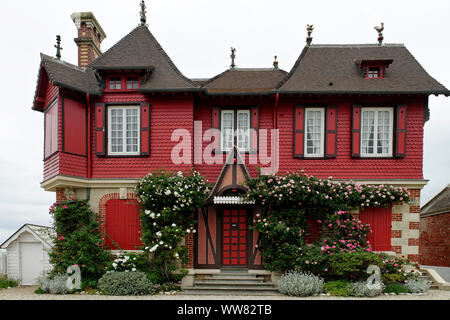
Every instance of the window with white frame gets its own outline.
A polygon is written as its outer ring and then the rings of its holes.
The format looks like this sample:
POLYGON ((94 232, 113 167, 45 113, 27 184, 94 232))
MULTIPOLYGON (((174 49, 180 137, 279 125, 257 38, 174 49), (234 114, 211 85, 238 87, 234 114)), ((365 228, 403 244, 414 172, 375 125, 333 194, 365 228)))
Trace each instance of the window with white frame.
POLYGON ((111 107, 108 107, 108 118, 109 127, 108 134, 108 153, 111 155, 138 155, 140 142, 139 131, 140 116, 139 113, 139 107, 135 106, 115 106, 111 107))
POLYGON ((393 124, 393 108, 361 108, 361 156, 372 157, 384 156, 388 157, 392 156, 393 124))
POLYGON ((235 143, 235 138, 238 150, 246 152, 250 150, 250 110, 222 110, 221 115, 221 147, 222 151, 228 151, 232 149, 235 143))
POLYGON ((324 108, 305 108, 305 149, 304 151, 305 157, 324 157, 324 133, 325 115, 324 108))

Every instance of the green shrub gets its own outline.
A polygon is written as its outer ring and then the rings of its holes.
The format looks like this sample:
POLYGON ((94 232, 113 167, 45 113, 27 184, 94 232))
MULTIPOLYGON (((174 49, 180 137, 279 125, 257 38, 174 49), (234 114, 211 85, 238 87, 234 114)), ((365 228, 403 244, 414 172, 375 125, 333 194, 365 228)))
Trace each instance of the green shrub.
POLYGON ((363 251, 357 251, 355 252, 343 252, 335 254, 329 258, 329 279, 342 279, 354 281, 365 281, 369 276, 367 273, 367 268, 371 265, 381 266, 381 258, 376 254, 371 252, 363 251))
POLYGON ((399 273, 390 273, 384 274, 383 271, 381 277, 383 282, 387 284, 394 283, 404 282, 406 279, 406 278, 403 274, 399 273))
POLYGON ((361 297, 374 297, 379 295, 382 294, 385 287, 383 283, 379 283, 379 287, 375 288, 372 288, 368 287, 367 283, 363 281, 358 282, 352 283, 351 288, 351 294, 352 296, 361 297))
POLYGON ((6 277, 0 277, 0 289, 5 289, 9 288, 16 287, 19 285, 19 281, 14 279, 9 279, 6 277))
POLYGON ((326 278, 328 271, 328 260, 330 256, 324 253, 319 246, 305 246, 299 249, 296 260, 296 269, 314 274, 326 278))
POLYGON ((330 295, 347 297, 351 295, 352 293, 352 285, 350 282, 343 280, 334 280, 336 281, 332 281, 326 282, 324 286, 327 293, 330 293, 330 295))
POLYGON ((321 293, 323 289, 324 280, 317 276, 308 273, 304 273, 296 271, 291 271, 284 274, 281 278, 278 285, 279 287, 279 291, 283 294, 291 296, 308 296, 321 293))
POLYGON ((409 293, 424 293, 428 291, 430 287, 431 283, 430 281, 426 280, 408 280, 408 281, 405 285, 408 290, 409 293))
POLYGON ((405 286, 405 285, 398 283, 387 283, 384 292, 387 293, 397 293, 395 294, 403 293, 407 293, 408 291, 408 290, 405 286))
POLYGON ((155 293, 154 285, 147 277, 145 273, 141 272, 108 272, 103 275, 98 282, 98 287, 102 290, 103 294, 115 296, 134 295, 146 295, 155 293))

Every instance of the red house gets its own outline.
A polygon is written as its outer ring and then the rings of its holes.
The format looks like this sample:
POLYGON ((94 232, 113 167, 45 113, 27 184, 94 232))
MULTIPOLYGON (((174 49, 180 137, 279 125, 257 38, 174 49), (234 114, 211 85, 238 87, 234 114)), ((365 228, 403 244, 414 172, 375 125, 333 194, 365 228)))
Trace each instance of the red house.
POLYGON ((56 193, 58 201, 74 194, 81 199, 87 199, 94 210, 101 214, 103 230, 124 249, 131 250, 140 244, 138 215, 133 188, 138 180, 152 170, 161 169, 189 172, 193 167, 214 184, 207 208, 198 213, 198 233, 184 241, 190 252, 189 268, 192 275, 202 270, 238 266, 253 270, 262 269, 261 259, 254 249, 257 235, 249 232, 246 224, 239 223, 258 211, 250 204, 242 204, 235 195, 246 191, 239 183, 257 175, 257 167, 278 169, 279 174, 303 169, 306 173, 323 178, 407 187, 412 193, 411 203, 399 203, 387 209, 369 209, 352 212, 373 227, 371 243, 374 250, 392 252, 417 261, 419 240, 420 192, 426 182, 423 176, 423 127, 429 116, 428 95, 446 95, 450 92, 427 73, 408 50, 402 44, 344 45, 315 45, 308 41, 293 68, 288 72, 279 69, 276 62, 273 68, 240 69, 234 66, 211 79, 189 79, 180 72, 149 30, 143 16, 142 23, 104 53, 101 49, 101 41, 107 36, 92 13, 76 13, 71 16, 78 30, 79 61, 76 65, 42 54, 33 110, 44 113, 45 140, 43 189, 56 193), (210 128, 221 129, 213 145, 216 163, 209 164, 201 154, 212 144, 207 134, 210 128), (177 132, 188 136, 186 153, 179 162, 173 160, 173 151, 181 141, 177 132), (238 150, 231 155, 244 161, 224 164, 229 150, 238 150), (273 144, 278 146, 279 157, 269 158, 273 144), (278 129, 279 140, 272 139, 272 129, 278 129), (268 148, 263 148, 256 141, 268 140, 268 148))

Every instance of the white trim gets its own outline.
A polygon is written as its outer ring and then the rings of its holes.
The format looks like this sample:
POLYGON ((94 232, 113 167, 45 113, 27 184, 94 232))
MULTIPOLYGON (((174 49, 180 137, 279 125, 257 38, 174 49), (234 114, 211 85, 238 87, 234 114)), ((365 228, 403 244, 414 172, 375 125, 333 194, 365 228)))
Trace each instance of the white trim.
POLYGON ((305 134, 304 145, 304 157, 307 158, 315 158, 315 157, 319 158, 324 156, 324 147, 325 125, 325 108, 305 108, 305 126, 304 124, 305 128, 304 136, 305 134), (310 154, 307 152, 308 148, 307 144, 308 140, 307 126, 308 114, 309 111, 319 111, 321 115, 321 123, 320 134, 321 132, 320 148, 321 152, 317 154, 310 154))
POLYGON ((381 157, 393 157, 393 115, 394 117, 393 107, 362 107, 361 110, 360 141, 361 157, 374 157, 372 158, 381 157), (390 119, 389 128, 389 140, 388 153, 378 153, 378 141, 377 137, 378 133, 378 111, 388 111, 390 119), (363 140, 363 115, 365 111, 373 111, 375 115, 374 118, 374 145, 373 147, 374 153, 364 153, 362 144, 363 140))
POLYGON ((134 106, 108 106, 108 155, 119 156, 123 155, 125 156, 140 155, 140 109, 138 105, 134 106), (137 110, 137 152, 126 152, 127 145, 126 126, 127 126, 126 119, 126 114, 125 110, 137 110), (111 131, 112 125, 111 116, 112 110, 122 110, 122 142, 123 152, 114 152, 111 150, 112 146, 111 144, 112 138, 111 140, 112 135, 111 131))
POLYGON ((254 201, 246 201, 241 198, 237 196, 215 196, 214 199, 214 204, 253 204, 256 202, 254 201))

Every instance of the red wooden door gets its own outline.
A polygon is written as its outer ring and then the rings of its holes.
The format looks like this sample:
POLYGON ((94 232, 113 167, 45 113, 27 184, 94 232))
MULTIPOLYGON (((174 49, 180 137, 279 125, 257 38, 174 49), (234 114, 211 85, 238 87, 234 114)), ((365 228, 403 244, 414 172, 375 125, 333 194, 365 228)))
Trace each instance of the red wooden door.
POLYGON ((370 246, 372 250, 377 251, 391 251, 391 231, 392 211, 392 207, 387 208, 375 207, 371 207, 363 210, 360 214, 360 220, 364 223, 370 225, 372 231, 369 235, 368 239, 370 242, 370 246))
POLYGON ((224 266, 247 266, 247 236, 248 232, 247 225, 247 209, 223 209, 223 248, 222 261, 224 266))
POLYGON ((108 247, 114 250, 122 249, 127 250, 135 250, 143 244, 140 239, 141 235, 141 229, 139 217, 140 212, 138 204, 136 200, 109 200, 106 204, 106 231, 107 235, 106 239, 106 243, 108 247))

